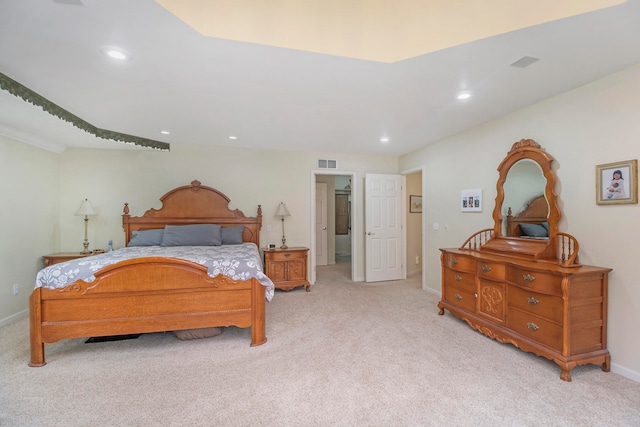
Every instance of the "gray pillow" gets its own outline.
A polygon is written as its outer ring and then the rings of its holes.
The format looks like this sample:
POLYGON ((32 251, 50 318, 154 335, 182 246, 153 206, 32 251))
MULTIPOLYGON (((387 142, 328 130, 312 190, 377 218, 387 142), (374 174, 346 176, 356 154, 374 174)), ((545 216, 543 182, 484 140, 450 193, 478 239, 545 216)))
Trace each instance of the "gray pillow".
POLYGON ((227 245, 242 244, 242 237, 244 230, 245 226, 235 226, 233 227, 223 227, 221 231, 222 245, 227 245))
POLYGON ((153 230, 132 231, 132 237, 129 242, 127 246, 129 247, 138 246, 157 246, 161 244, 163 238, 164 230, 162 229, 151 229, 153 230))
POLYGON ((221 226, 213 224, 192 224, 194 225, 174 226, 165 226, 164 232, 161 244, 162 247, 171 246, 218 246, 222 244, 221 233, 221 226))
POLYGON ((543 226, 538 224, 531 224, 524 223, 520 224, 521 231, 524 236, 535 237, 548 237, 548 233, 547 229, 543 226))

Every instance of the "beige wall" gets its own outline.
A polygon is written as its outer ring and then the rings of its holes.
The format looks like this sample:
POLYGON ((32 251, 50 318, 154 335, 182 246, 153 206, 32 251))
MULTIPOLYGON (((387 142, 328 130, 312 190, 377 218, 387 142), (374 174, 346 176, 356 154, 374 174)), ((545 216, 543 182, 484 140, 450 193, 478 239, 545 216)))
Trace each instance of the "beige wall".
POLYGON ((422 214, 418 213, 411 213, 409 204, 411 195, 416 195, 420 196, 422 193, 422 172, 417 172, 406 175, 406 184, 407 192, 406 211, 407 219, 406 224, 407 228, 406 255, 407 274, 411 274, 422 270, 422 214), (418 262, 415 261, 418 256, 418 262))
POLYGON ((425 235, 427 249, 424 255, 426 272, 426 289, 440 293, 441 274, 438 247, 456 247, 477 230, 493 226, 492 213, 496 191, 497 167, 513 143, 523 138, 534 139, 555 158, 554 169, 558 178, 556 188, 563 214, 559 230, 575 235, 580 243, 580 258, 582 263, 614 268, 609 277, 609 313, 608 336, 614 370, 640 381, 640 340, 633 338, 640 327, 640 288, 638 284, 637 257, 635 250, 635 237, 640 235, 640 205, 595 205, 595 168, 597 164, 640 158, 640 99, 635 95, 640 93, 640 66, 636 66, 591 84, 547 100, 515 113, 401 157, 401 169, 423 166, 425 171, 424 187, 427 228, 425 235), (482 213, 461 213, 458 206, 461 189, 483 187, 484 207, 482 213), (433 231, 430 225, 434 222, 449 223, 449 231, 433 231), (442 181, 446 177, 448 191, 442 191, 442 181))
POLYGON ((58 231, 59 211, 59 156, 55 154, 0 136, 0 225, 0 300, 0 324, 12 320, 15 316, 25 314, 28 306, 28 297, 34 287, 36 274, 43 266, 41 256, 54 250, 60 238, 58 231), (13 284, 19 284, 19 295, 13 295, 13 284))

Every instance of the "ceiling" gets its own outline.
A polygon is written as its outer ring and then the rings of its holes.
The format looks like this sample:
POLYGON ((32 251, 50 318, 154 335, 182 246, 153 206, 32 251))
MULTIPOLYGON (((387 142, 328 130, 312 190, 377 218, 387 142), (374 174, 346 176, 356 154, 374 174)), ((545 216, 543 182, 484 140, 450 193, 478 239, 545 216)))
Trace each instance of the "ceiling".
MULTIPOLYGON (((168 143, 270 149, 379 154, 398 156, 625 68, 640 63, 640 0, 588 0, 560 2, 553 0, 395 0, 331 0, 302 2, 291 0, 260 1, 232 2, 204 2, 200 0, 0 0, 0 72, 96 127, 168 143), (119 47, 131 57, 117 62, 102 53, 106 46, 119 47), (539 59, 525 68, 510 65, 524 57, 539 59), (472 97, 460 101, 455 96, 467 91, 472 97)), ((98 138, 0 89, 0 134, 59 153, 68 147, 119 149, 144 149, 136 146, 98 138)))

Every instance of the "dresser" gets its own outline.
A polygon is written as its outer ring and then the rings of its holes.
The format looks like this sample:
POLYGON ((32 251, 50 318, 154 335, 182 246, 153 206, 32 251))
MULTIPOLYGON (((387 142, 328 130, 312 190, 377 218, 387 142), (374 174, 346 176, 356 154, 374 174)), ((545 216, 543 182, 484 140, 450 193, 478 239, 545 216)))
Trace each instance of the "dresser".
POLYGON ((515 143, 498 168, 497 194, 493 213, 494 227, 478 231, 467 239, 459 248, 441 249, 442 281, 442 297, 438 305, 440 315, 444 315, 446 310, 464 321, 473 329, 502 343, 509 343, 524 351, 544 357, 556 363, 561 368, 560 379, 571 382, 571 371, 576 365, 599 364, 604 372, 610 372, 610 356, 607 346, 608 274, 612 269, 581 264, 579 260, 579 243, 575 237, 557 228, 562 215, 555 190, 556 177, 551 166, 553 157, 533 140, 524 139, 515 143))
POLYGON ((271 249, 263 248, 265 267, 265 274, 273 281, 275 288, 288 291, 298 287, 304 286, 309 293, 310 289, 310 285, 308 280, 307 263, 309 249, 304 247, 292 247, 285 249, 271 249))
POLYGON ((567 267, 472 251, 461 249, 441 249, 442 267, 442 299, 438 305, 441 315, 446 309, 481 333, 503 343, 510 343, 521 349, 552 360, 561 367, 561 379, 571 381, 570 370, 577 365, 592 363, 602 364, 603 370, 608 372, 610 368, 610 357, 606 346, 607 324, 607 280, 610 269, 589 266, 567 267))

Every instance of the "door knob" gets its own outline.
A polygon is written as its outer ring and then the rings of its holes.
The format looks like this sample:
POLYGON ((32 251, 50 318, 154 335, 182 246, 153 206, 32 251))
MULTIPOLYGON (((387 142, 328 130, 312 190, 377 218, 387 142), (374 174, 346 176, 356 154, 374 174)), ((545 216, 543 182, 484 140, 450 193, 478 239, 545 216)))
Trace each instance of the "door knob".
POLYGON ((372 236, 370 235, 375 235, 375 233, 369 232, 366 234, 368 235, 372 236))

